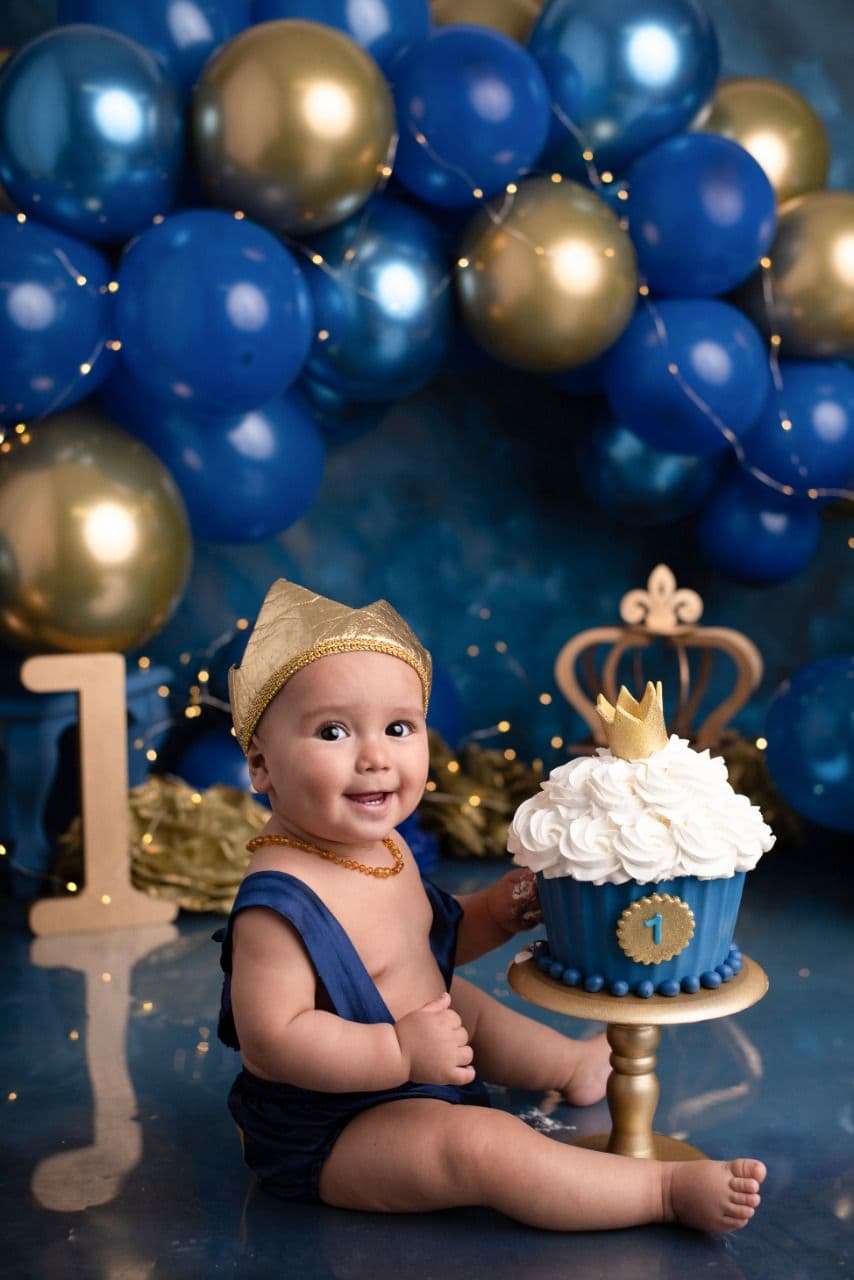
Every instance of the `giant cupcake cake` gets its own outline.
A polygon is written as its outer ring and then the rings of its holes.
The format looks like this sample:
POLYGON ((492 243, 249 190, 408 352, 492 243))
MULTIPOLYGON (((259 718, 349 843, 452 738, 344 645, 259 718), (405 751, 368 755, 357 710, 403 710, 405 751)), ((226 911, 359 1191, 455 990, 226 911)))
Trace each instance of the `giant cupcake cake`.
POLYGON ((548 940, 533 947, 541 969, 568 985, 619 996, 673 996, 719 986, 740 971, 743 960, 732 939, 746 875, 775 841, 758 808, 731 788, 724 760, 697 751, 665 729, 661 685, 648 684, 640 704, 623 688, 614 707, 601 696, 596 707, 605 725, 609 747, 554 768, 538 793, 518 807, 507 842, 516 862, 535 870, 548 940))

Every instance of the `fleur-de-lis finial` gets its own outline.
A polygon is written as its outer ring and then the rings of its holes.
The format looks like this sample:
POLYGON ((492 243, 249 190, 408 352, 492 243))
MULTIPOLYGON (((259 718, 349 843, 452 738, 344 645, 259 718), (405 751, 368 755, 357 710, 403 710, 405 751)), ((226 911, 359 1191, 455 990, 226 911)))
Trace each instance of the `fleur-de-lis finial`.
POLYGON ((635 626, 642 625, 651 633, 664 635, 673 634, 698 620, 703 612, 702 598, 694 591, 686 588, 677 589, 675 576, 667 565, 659 564, 650 574, 646 590, 634 589, 623 596, 620 603, 620 616, 625 623, 635 626))

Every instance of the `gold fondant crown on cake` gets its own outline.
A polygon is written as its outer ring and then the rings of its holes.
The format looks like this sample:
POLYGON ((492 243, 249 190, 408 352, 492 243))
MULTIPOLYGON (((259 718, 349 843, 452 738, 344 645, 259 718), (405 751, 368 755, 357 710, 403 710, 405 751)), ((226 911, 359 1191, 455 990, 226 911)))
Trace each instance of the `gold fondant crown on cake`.
POLYGON ((614 707, 601 693, 598 698, 596 708, 603 722, 610 749, 614 756, 627 760, 637 760, 646 758, 665 747, 669 740, 664 719, 662 684, 649 681, 639 704, 623 685, 614 707))
POLYGON ((344 652, 361 651, 379 652, 399 658, 415 670, 421 681, 425 711, 431 687, 431 656, 397 612, 384 599, 356 609, 325 598, 285 579, 279 579, 268 589, 240 664, 229 669, 229 693, 235 734, 245 753, 254 731, 271 700, 297 671, 322 657, 344 652))

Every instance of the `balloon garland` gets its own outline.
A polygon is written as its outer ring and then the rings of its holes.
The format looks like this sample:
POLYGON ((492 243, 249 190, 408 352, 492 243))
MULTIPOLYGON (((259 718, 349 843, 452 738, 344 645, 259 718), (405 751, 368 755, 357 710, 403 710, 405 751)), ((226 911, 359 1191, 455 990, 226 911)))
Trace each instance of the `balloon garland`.
POLYGON ((12 480, 22 451, 49 420, 96 390, 115 423, 150 444, 181 489, 197 537, 249 542, 286 528, 308 508, 318 488, 324 444, 370 428, 375 409, 430 381, 455 342, 452 300, 475 343, 501 364, 554 375, 569 394, 605 389, 613 417, 599 432, 584 482, 617 518, 652 524, 700 508, 699 546, 720 571, 756 582, 779 581, 810 561, 822 501, 851 494, 853 429, 849 371, 833 363, 854 353, 854 193, 823 190, 829 152, 821 121, 803 97, 775 81, 752 76, 720 81, 717 35, 699 0, 648 0, 641 24, 630 0, 503 0, 490 22, 470 0, 455 20, 434 0, 432 30, 426 3, 257 0, 250 12, 234 0, 193 0, 182 9, 192 40, 165 20, 170 1, 62 0, 58 25, 13 53, 0 82, 0 180, 17 212, 0 216, 0 257, 17 265, 0 286, 6 359, 0 378, 1 444, 12 480), (734 531, 769 524, 768 511, 779 506, 773 549, 753 556, 734 531), (181 100, 190 94, 191 163, 184 164, 181 100), (738 482, 710 462, 726 455, 739 465, 738 482), (629 473, 640 466, 652 477, 645 493, 629 473), (214 470, 235 480, 217 494, 214 470))

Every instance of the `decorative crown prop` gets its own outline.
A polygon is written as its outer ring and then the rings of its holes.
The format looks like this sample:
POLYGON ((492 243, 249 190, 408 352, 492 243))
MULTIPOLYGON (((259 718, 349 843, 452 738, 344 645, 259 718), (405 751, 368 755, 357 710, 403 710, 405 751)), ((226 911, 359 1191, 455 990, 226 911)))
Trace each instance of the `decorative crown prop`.
POLYGON ((240 664, 229 669, 229 693, 236 736, 245 753, 248 749, 251 737, 269 703, 297 671, 322 657, 344 652, 371 651, 397 657, 415 670, 421 681, 425 711, 429 697, 431 681, 431 657, 398 613, 384 599, 356 609, 325 598, 282 578, 269 588, 240 664))
POLYGON ((596 709, 604 724, 609 745, 613 755, 626 760, 637 760, 646 758, 665 747, 669 741, 664 719, 662 684, 648 681, 641 701, 637 702, 625 686, 621 687, 615 706, 611 704, 601 693, 598 697, 596 709))

